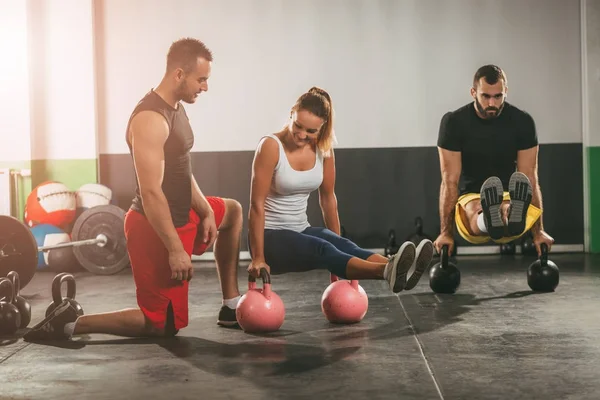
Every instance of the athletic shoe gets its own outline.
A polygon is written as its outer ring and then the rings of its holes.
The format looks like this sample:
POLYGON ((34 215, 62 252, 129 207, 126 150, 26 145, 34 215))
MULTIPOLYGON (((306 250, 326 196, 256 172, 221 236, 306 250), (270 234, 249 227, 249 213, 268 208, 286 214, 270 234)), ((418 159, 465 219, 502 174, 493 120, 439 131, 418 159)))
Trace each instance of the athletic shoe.
POLYGON ((512 174, 509 183, 510 205, 507 228, 509 236, 517 236, 525 232, 527 212, 532 199, 532 186, 527 176, 519 171, 512 174))
POLYGON ((406 241, 402 244, 397 253, 391 256, 386 267, 388 270, 388 276, 384 278, 388 281, 390 288, 394 293, 398 293, 402 291, 406 283, 406 274, 411 267, 415 259, 415 255, 416 249, 414 243, 406 241))
POLYGON ((502 220, 501 211, 501 205, 503 201, 503 186, 501 180, 497 177, 490 177, 482 185, 480 193, 480 197, 484 218, 484 222, 489 236, 495 240, 505 237, 505 226, 502 220))
POLYGON ((429 267, 434 255, 434 247, 432 242, 428 239, 423 239, 419 244, 416 249, 416 257, 415 261, 408 272, 407 276, 409 276, 405 285, 404 290, 411 290, 416 286, 425 270, 429 267))

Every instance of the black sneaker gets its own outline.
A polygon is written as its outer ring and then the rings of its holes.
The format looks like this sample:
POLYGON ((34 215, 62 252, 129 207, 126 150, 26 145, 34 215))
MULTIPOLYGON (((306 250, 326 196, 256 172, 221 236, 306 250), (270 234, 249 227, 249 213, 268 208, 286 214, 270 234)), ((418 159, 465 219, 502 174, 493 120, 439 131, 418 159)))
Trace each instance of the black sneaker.
POLYGON ((526 218, 528 209, 532 199, 532 186, 527 176, 519 171, 512 174, 509 182, 510 204, 510 211, 509 211, 507 228, 509 236, 517 236, 523 233, 526 227, 526 218))
POLYGON ((218 325, 226 327, 238 327, 239 325, 237 321, 236 314, 236 310, 232 309, 225 305, 223 305, 220 310, 217 323, 218 325))
POLYGON ((49 314, 46 318, 36 325, 22 337, 26 341, 66 340, 70 338, 64 331, 65 325, 76 321, 79 316, 76 309, 71 304, 69 301, 65 300, 49 314))
POLYGON ((490 237, 495 240, 502 239, 505 235, 505 226, 502 220, 501 213, 501 207, 503 200, 503 186, 501 180, 497 177, 490 177, 482 185, 480 193, 480 199, 484 217, 484 222, 490 237))
POLYGON ((432 242, 428 239, 423 239, 419 244, 416 249, 416 259, 407 274, 408 277, 410 273, 410 276, 407 280, 404 290, 411 290, 416 286, 425 270, 429 267, 434 255, 434 247, 432 242))

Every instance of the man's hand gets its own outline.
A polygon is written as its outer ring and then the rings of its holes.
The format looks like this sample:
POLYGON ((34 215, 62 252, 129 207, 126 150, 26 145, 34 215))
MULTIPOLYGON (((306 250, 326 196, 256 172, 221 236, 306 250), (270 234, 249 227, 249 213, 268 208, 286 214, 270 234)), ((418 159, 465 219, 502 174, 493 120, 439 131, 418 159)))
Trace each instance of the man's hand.
POLYGON ((454 240, 452 236, 447 234, 441 233, 433 243, 436 250, 438 254, 441 254, 441 250, 444 245, 448 245, 448 256, 452 255, 454 244, 454 240))
POLYGON ((259 278, 260 276, 260 269, 265 268, 270 275, 270 268, 266 263, 265 261, 261 260, 257 260, 255 261, 253 260, 248 267, 247 270, 250 276, 252 276, 255 278, 259 278))
POLYGON ((180 280, 192 280, 193 270, 191 258, 186 252, 182 249, 173 252, 169 254, 169 264, 172 272, 171 279, 180 280))
POLYGON ((547 245, 548 251, 549 252, 553 243, 554 243, 554 239, 544 231, 540 229, 540 231, 533 234, 533 241, 535 245, 537 252, 538 256, 541 257, 541 244, 544 243, 547 245))
POLYGON ((197 234, 201 236, 202 243, 206 243, 208 248, 212 246, 217 237, 217 230, 215 218, 212 210, 204 215, 200 215, 201 221, 199 225, 197 234))

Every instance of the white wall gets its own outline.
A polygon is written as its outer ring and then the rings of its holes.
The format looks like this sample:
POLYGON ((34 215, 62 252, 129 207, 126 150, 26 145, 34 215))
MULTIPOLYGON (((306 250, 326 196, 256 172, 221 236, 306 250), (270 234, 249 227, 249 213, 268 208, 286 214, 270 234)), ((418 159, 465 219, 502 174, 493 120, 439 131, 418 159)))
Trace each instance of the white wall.
POLYGON ((0 0, 0 53, 3 57, 0 66, 0 161, 10 162, 15 161, 26 161, 30 159, 30 121, 28 85, 29 81, 28 66, 28 55, 27 10, 25 1, 0 0))
POLYGON ((32 134, 31 159, 89 159, 97 157, 95 108, 94 45, 93 15, 92 0, 27 0, 29 32, 31 36, 30 54, 31 84, 31 128, 32 134))
POLYGON ((161 80, 164 69, 166 52, 172 41, 184 36, 193 36, 206 42, 216 56, 208 92, 186 108, 197 136, 194 151, 254 150, 260 136, 278 130, 286 119, 294 100, 312 85, 322 86, 331 93, 337 113, 338 146, 344 148, 435 146, 441 114, 471 101, 469 89, 475 69, 486 63, 496 63, 506 70, 509 81, 509 101, 529 111, 535 117, 541 143, 581 142, 580 10, 578 1, 552 0, 397 0, 338 0, 318 1, 257 0, 232 2, 214 0, 100 0, 95 2, 99 55, 99 108, 103 110, 99 129, 100 153, 127 153, 124 132, 130 114, 138 100, 161 80))

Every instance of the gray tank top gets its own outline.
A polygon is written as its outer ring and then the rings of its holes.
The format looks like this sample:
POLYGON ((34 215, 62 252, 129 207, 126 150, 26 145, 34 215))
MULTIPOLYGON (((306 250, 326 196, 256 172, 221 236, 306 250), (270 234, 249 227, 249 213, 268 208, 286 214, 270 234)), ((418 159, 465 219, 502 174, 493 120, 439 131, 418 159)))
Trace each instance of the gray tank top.
POLYGON ((301 232, 310 226, 307 215, 307 204, 310 193, 319 188, 323 179, 323 157, 321 152, 317 149, 316 163, 312 169, 305 171, 294 170, 289 163, 282 144, 278 137, 273 134, 262 138, 260 143, 271 138, 277 141, 279 149, 279 159, 275 168, 269 192, 265 201, 265 229, 286 229, 301 232))

